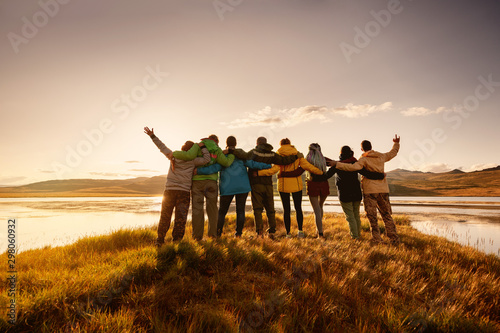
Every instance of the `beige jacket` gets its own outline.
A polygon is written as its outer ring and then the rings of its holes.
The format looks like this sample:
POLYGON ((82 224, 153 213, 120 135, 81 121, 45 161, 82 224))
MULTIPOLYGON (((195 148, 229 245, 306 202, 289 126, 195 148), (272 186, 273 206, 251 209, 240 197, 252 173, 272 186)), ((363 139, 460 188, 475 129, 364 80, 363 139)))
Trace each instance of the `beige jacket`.
MULTIPOLYGON (((359 160, 353 164, 343 163, 338 162, 335 167, 340 170, 353 171, 361 170, 363 167, 370 171, 372 171, 384 173, 384 163, 389 161, 397 155, 400 147, 400 143, 394 143, 393 148, 388 153, 382 153, 372 150, 365 152, 359 160)), ((387 177, 381 180, 374 180, 363 177, 362 180, 362 188, 364 194, 377 193, 389 193, 389 189, 387 179, 387 177)))

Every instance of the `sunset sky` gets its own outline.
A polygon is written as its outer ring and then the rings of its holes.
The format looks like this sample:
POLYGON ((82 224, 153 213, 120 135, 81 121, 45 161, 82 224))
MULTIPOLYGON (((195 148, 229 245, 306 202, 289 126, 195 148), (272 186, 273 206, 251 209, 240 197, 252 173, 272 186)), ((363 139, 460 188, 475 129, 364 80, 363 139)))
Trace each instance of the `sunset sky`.
POLYGON ((499 141, 500 97, 500 2, 496 0, 463 1, 451 0, 352 1, 302 0, 131 1, 30 0, 26 1, 0 1, 0 25, 2 33, 0 52, 0 153, 1 159, 0 186, 11 186, 52 179, 89 178, 127 178, 165 174, 169 163, 143 131, 144 126, 152 127, 160 139, 172 149, 179 149, 185 140, 198 140, 213 133, 218 135, 224 147, 227 135, 236 135, 240 147, 251 150, 258 136, 265 136, 277 150, 281 138, 287 137, 305 154, 310 143, 318 141, 327 157, 336 158, 342 145, 350 145, 359 157, 359 144, 364 139, 371 140, 375 150, 385 152, 391 148, 394 134, 402 136, 400 154, 386 166, 387 170, 398 168, 437 172, 458 168, 467 171, 500 165, 499 141))

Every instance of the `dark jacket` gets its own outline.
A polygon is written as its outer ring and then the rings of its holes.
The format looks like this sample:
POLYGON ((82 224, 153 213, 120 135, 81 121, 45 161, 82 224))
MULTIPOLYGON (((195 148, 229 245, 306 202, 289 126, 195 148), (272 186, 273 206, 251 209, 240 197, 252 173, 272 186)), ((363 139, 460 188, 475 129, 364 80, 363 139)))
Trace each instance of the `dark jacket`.
MULTIPOLYGON (((283 165, 287 165, 293 163, 297 159, 297 155, 281 156, 273 151, 273 146, 266 143, 257 146, 253 149, 248 152, 246 152, 241 149, 235 149, 233 153, 235 157, 244 160, 252 160, 263 163, 272 164, 283 165)), ((256 169, 249 169, 249 179, 251 185, 256 184, 272 185, 272 176, 255 176, 253 171, 259 171, 256 169)))

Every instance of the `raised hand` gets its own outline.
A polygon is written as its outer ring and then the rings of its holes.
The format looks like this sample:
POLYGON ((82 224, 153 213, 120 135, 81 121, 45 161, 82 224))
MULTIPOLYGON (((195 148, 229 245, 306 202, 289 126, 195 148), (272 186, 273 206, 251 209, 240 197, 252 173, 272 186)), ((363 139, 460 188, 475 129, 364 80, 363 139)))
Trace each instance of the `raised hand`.
POLYGON ((398 135, 396 133, 394 140, 393 138, 393 142, 398 143, 400 142, 400 137, 396 136, 398 135))
POLYGON ((147 135, 152 136, 154 135, 154 130, 152 127, 151 131, 148 127, 144 127, 144 131, 147 135))

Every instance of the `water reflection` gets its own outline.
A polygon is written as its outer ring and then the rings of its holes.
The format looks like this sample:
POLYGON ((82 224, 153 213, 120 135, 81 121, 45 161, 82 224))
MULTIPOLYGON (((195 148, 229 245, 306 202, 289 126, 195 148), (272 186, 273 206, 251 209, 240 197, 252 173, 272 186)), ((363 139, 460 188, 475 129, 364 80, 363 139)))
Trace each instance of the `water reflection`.
MULTIPOLYGON (((58 246, 68 244, 84 236, 104 234, 123 228, 132 228, 157 225, 162 197, 128 197, 110 198, 99 198, 0 198, 0 209, 5 213, 4 218, 14 217, 19 220, 18 242, 21 250, 50 246, 58 246)), ((499 254, 500 242, 500 222, 500 204, 500 198, 465 198, 421 197, 392 197, 393 212, 411 214, 414 227, 422 232, 442 236, 466 245, 475 246, 484 252, 499 254)), ((325 206, 325 212, 342 213, 337 197, 328 197, 325 206)), ((2 228, 0 236, 0 248, 6 248, 6 229, 2 228)), ((313 212, 309 200, 305 197, 303 201, 303 211, 313 212)), ((282 207, 280 199, 275 197, 275 205, 278 212, 282 207)), ((252 211, 250 198, 247 203, 247 210, 252 211)))
POLYGON ((500 255, 500 245, 499 241, 500 231, 500 224, 494 223, 477 223, 449 221, 422 221, 420 222, 413 222, 412 226, 419 231, 428 234, 444 237, 449 240, 457 242, 464 245, 470 246, 489 254, 500 255))

